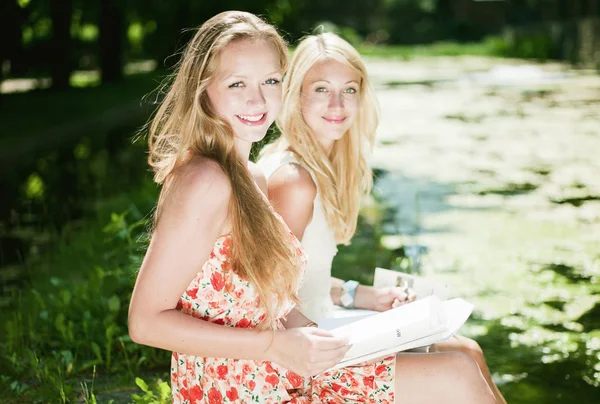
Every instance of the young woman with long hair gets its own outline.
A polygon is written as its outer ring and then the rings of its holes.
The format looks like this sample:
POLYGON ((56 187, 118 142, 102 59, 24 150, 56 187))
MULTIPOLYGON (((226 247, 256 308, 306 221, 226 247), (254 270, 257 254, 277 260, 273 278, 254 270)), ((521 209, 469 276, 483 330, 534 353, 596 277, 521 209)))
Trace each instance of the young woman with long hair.
MULTIPOLYGON (((301 302, 298 308, 307 317, 316 322, 336 314, 335 306, 384 311, 410 300, 404 288, 376 288, 360 285, 355 281, 344 281, 331 276, 332 261, 337 252, 337 244, 348 244, 355 233, 361 200, 372 189, 372 172, 365 157, 373 145, 378 124, 378 104, 363 61, 357 51, 344 40, 332 33, 307 36, 297 47, 284 82, 284 97, 283 106, 277 122, 282 134, 280 138, 263 149, 259 163, 268 179, 268 195, 275 209, 279 213, 302 244, 308 256, 307 268, 299 295, 301 302)), ((457 336, 453 340, 431 346, 430 352, 463 351, 475 360, 500 403, 504 400, 493 382, 481 349, 474 340, 457 336)), ((398 366, 403 366, 399 355, 398 366)))

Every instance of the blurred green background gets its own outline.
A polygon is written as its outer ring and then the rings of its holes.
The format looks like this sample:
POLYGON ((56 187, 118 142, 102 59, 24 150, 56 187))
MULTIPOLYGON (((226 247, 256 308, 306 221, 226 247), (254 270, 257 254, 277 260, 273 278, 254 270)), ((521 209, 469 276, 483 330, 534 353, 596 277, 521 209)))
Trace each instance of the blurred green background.
POLYGON ((132 141, 162 97, 156 87, 171 71, 194 28, 218 12, 235 9, 256 13, 277 25, 291 45, 316 29, 336 32, 356 46, 365 57, 381 105, 382 119, 372 163, 376 174, 374 192, 362 209, 357 236, 351 245, 341 249, 333 268, 337 276, 371 282, 375 266, 418 272, 448 282, 455 294, 476 302, 476 311, 462 332, 476 339, 483 347, 496 381, 510 403, 600 403, 600 161, 600 0, 308 0, 228 1, 4 0, 0 5, 0 189, 0 402, 63 403, 67 402, 138 403, 170 402, 168 382, 169 353, 132 344, 126 333, 127 305, 147 239, 146 231, 158 192, 145 161, 145 141, 132 141), (417 258, 411 255, 417 245, 428 248, 417 258))

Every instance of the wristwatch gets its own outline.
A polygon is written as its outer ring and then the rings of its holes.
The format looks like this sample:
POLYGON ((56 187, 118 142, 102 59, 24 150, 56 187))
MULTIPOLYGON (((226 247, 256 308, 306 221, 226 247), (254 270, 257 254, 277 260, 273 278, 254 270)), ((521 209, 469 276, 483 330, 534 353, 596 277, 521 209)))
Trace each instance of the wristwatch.
POLYGON ((340 299, 341 306, 347 309, 351 309, 355 308, 354 301, 355 303, 355 296, 356 290, 359 285, 359 282, 352 280, 348 280, 343 284, 342 289, 342 293, 340 299))

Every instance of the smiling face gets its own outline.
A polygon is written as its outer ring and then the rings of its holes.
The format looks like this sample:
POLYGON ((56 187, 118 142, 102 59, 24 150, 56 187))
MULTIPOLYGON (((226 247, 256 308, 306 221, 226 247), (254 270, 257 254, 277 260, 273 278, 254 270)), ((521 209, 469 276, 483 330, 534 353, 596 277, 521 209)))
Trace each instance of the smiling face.
POLYGON ((358 111, 359 101, 360 77, 352 68, 347 65, 334 60, 327 60, 315 64, 309 70, 303 80, 301 102, 302 114, 305 121, 312 131, 317 140, 326 150, 330 150, 334 142, 343 137, 354 122, 358 111))
POLYGON ((274 47, 264 41, 238 40, 227 45, 219 55, 217 72, 207 88, 207 93, 214 110, 219 117, 230 124, 237 139, 242 142, 248 144, 261 140, 279 112, 282 98, 281 80, 282 76, 279 56, 274 47))

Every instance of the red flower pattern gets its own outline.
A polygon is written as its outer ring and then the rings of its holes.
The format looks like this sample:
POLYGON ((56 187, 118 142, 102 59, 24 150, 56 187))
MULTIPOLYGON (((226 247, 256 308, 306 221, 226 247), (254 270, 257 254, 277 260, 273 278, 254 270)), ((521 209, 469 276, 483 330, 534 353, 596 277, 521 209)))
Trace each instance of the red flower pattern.
POLYGON ((277 373, 277 371, 275 370, 270 362, 266 362, 265 364, 265 368, 268 373, 277 373))
POLYGON ((251 321, 250 320, 246 318, 243 318, 237 322, 236 327, 239 328, 246 328, 250 327, 251 323, 251 321))
MULTIPOLYGON (((328 372, 311 379, 306 379, 295 373, 270 362, 217 358, 204 358, 173 352, 171 377, 173 404, 194 404, 247 403, 256 402, 273 403, 306 404, 310 402, 317 404, 367 402, 373 404, 393 403, 394 356, 373 365, 359 366, 328 372)), ((221 325, 240 328, 252 328, 265 325, 266 315, 261 307, 257 292, 248 281, 234 273, 228 260, 231 249, 231 236, 223 236, 218 239, 209 257, 177 304, 177 309, 186 314, 221 325)), ((282 330, 281 318, 285 317, 292 307, 291 301, 286 310, 278 314, 279 319, 268 326, 282 330)), ((304 264, 305 259, 298 241, 290 234, 291 241, 295 244, 304 264)))
POLYGON ((198 288, 197 286, 196 288, 190 289, 188 289, 186 293, 190 298, 195 299, 197 298, 198 288))
POLYGON ((249 375, 251 373, 252 369, 250 365, 248 364, 244 364, 242 368, 242 369, 244 375, 249 375))
POLYGON ((231 387, 226 393, 227 398, 231 401, 234 401, 238 399, 239 398, 237 390, 235 387, 231 387))
POLYGON ((256 385, 256 384, 253 380, 249 380, 246 385, 249 390, 252 391, 255 389, 256 385))
POLYGON ((211 283, 214 290, 218 292, 222 290, 224 286, 224 282, 222 274, 218 272, 216 272, 212 274, 211 279, 211 283))
POLYGON ((213 387, 209 389, 208 394, 209 404, 219 404, 223 403, 223 397, 220 391, 214 387, 213 387))
POLYGON ((222 365, 218 365, 216 370, 217 372, 217 377, 222 380, 224 380, 228 373, 228 369, 227 366, 222 365))
POLYGON ((377 367, 375 370, 375 375, 378 376, 380 375, 387 370, 387 367, 383 364, 382 364, 378 366, 377 367))
POLYGON ((302 377, 297 374, 291 371, 286 372, 286 376, 293 388, 297 388, 301 386, 302 384, 302 377))
POLYGON ((196 404, 196 403, 201 401, 204 397, 204 393, 202 389, 199 385, 194 385, 189 391, 189 396, 190 402, 196 404))
POLYGON ((265 377, 266 382, 270 384, 274 387, 279 383, 279 379, 276 374, 270 374, 265 377))

